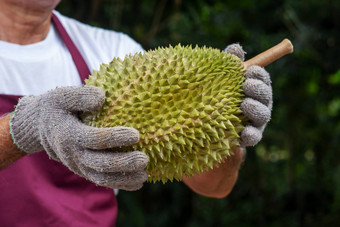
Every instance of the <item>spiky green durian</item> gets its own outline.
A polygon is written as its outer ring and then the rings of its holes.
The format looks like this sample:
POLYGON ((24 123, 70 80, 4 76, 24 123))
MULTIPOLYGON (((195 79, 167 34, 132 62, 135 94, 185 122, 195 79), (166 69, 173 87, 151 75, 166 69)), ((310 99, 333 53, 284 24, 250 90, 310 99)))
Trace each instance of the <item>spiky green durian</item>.
POLYGON ((89 125, 100 127, 127 126, 135 128, 140 131, 140 141, 131 147, 123 149, 144 151, 150 159, 147 169, 149 176, 149 181, 181 180, 183 176, 188 176, 208 170, 220 163, 223 159, 230 155, 234 147, 239 146, 240 139, 239 134, 243 129, 246 121, 240 109, 240 105, 244 96, 242 88, 244 80, 244 67, 240 59, 235 56, 214 48, 184 47, 178 44, 176 47, 162 48, 132 55, 126 56, 124 60, 117 58, 113 59, 109 64, 102 64, 99 71, 94 71, 86 82, 87 85, 101 87, 106 92, 106 100, 100 112, 94 115, 89 114, 83 117, 83 121, 89 125))

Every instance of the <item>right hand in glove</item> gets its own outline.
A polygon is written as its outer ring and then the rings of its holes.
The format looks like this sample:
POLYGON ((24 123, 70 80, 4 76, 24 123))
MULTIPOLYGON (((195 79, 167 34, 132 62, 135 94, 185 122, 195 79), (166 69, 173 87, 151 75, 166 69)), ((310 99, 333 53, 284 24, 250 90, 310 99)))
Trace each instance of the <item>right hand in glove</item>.
POLYGON ((139 132, 135 129, 127 127, 98 128, 85 125, 81 122, 77 116, 78 112, 83 111, 95 111, 100 108, 105 99, 105 93, 99 88, 88 86, 83 86, 79 87, 63 87, 52 90, 39 96, 28 96, 21 98, 10 120, 10 130, 14 143, 23 151, 27 153, 33 153, 45 150, 49 156, 51 158, 62 163, 75 173, 93 182, 98 185, 114 188, 128 190, 136 190, 140 188, 147 179, 145 168, 148 162, 148 158, 146 154, 140 151, 124 152, 113 152, 107 150, 111 148, 131 145, 139 141, 139 132))

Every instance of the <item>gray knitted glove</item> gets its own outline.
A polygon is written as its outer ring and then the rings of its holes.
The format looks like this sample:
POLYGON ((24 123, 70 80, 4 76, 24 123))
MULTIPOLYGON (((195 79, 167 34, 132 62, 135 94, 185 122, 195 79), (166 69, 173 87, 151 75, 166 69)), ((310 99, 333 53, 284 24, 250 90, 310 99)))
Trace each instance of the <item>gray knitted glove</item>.
MULTIPOLYGON (((246 97, 242 103, 241 108, 245 116, 251 120, 251 125, 246 126, 244 130, 241 133, 241 146, 243 147, 256 145, 262 138, 263 131, 270 119, 271 115, 273 101, 272 92, 271 82, 269 73, 263 68, 258 66, 251 66, 246 72, 245 76, 246 78, 243 87, 244 92, 246 97)), ((239 44, 231 44, 224 50, 229 53, 234 54, 244 61, 245 53, 242 48, 239 44)))
POLYGON ((100 89, 95 87, 85 86, 78 87, 64 87, 55 89, 39 96, 28 96, 20 99, 15 111, 10 120, 10 130, 14 142, 19 148, 27 153, 34 153, 45 149, 49 157, 62 163, 75 173, 99 185, 114 188, 128 190, 136 190, 142 187, 143 182, 147 180, 147 176, 145 169, 148 162, 148 157, 143 152, 135 151, 123 153, 108 151, 109 148, 131 145, 139 140, 139 132, 132 128, 124 127, 102 128, 91 127, 84 124, 77 118, 77 113, 81 111, 94 111, 100 108, 105 99, 105 93, 100 89))

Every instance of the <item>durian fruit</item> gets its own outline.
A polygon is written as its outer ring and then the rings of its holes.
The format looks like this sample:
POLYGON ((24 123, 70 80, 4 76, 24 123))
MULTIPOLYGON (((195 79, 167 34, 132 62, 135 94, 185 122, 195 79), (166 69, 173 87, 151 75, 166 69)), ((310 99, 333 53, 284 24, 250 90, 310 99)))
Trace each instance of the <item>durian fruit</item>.
POLYGON ((101 87, 106 92, 106 100, 100 113, 92 115, 88 114, 82 119, 86 124, 99 127, 128 126, 136 128, 140 133, 140 141, 131 148, 122 149, 144 151, 150 159, 147 169, 149 180, 154 181, 181 180, 183 176, 188 176, 208 170, 230 155, 234 147, 239 146, 240 141, 239 136, 244 127, 246 120, 240 109, 240 105, 244 96, 242 89, 244 78, 244 67, 240 59, 235 56, 216 49, 204 47, 203 48, 178 45, 174 47, 161 48, 143 53, 126 56, 124 60, 117 58, 113 59, 109 64, 102 64, 99 71, 95 71, 86 81, 87 85, 101 87))
POLYGON ((237 57, 220 50, 206 47, 195 47, 178 45, 174 47, 160 48, 142 53, 126 56, 124 60, 117 58, 113 59, 109 64, 102 64, 99 71, 94 71, 92 76, 84 82, 88 85, 100 87, 106 92, 106 99, 101 111, 95 114, 86 114, 82 118, 86 124, 99 127, 127 126, 135 128, 140 132, 140 141, 131 147, 123 147, 120 151, 127 151, 136 150, 143 151, 148 155, 150 160, 147 169, 149 176, 149 181, 155 181, 181 180, 183 176, 190 176, 210 169, 232 154, 232 149, 240 145, 240 133, 248 121, 242 114, 240 105, 244 97, 242 87, 244 80, 245 68, 242 61, 237 57))

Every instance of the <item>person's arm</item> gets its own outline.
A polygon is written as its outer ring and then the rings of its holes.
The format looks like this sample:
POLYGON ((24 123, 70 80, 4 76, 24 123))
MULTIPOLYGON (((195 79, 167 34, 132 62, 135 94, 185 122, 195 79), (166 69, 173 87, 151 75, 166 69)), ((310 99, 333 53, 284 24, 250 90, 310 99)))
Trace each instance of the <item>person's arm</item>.
POLYGON ((244 152, 241 147, 234 150, 234 155, 227 159, 218 166, 207 172, 203 172, 199 175, 195 175, 191 177, 184 177, 183 182, 192 190, 198 194, 208 197, 217 198, 223 198, 227 196, 232 190, 236 182, 238 176, 238 172, 243 159, 244 152))
POLYGON ((9 125, 10 115, 8 115, 1 118, 0 119, 0 170, 1 170, 9 165, 15 161, 26 155, 27 154, 23 152, 14 144, 9 131, 9 125))

